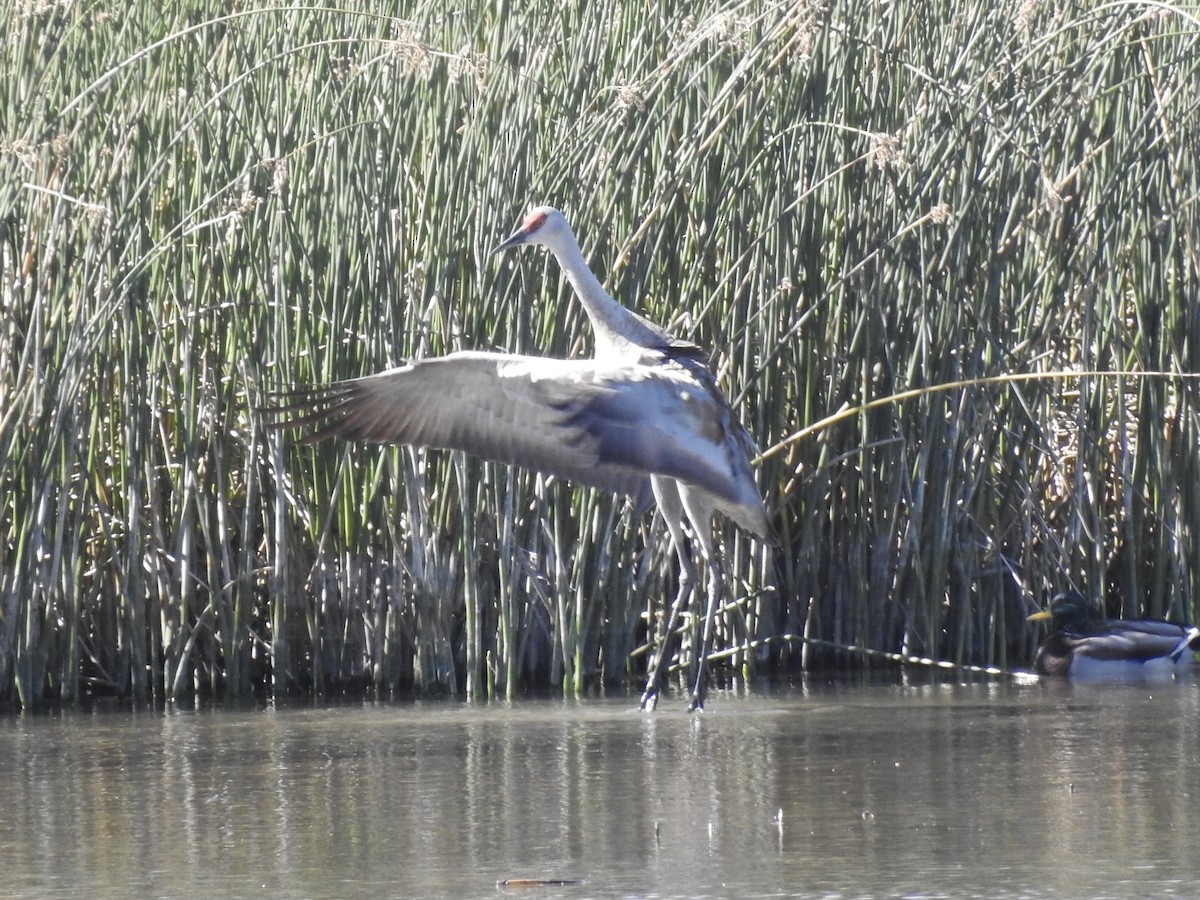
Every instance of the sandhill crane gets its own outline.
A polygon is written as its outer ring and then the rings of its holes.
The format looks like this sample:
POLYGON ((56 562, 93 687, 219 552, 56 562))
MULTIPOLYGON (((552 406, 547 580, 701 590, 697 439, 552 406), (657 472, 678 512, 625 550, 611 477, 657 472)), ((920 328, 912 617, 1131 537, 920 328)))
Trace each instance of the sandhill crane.
POLYGON ((286 403, 275 408, 275 427, 311 427, 304 444, 335 436, 347 439, 455 449, 635 497, 644 496, 648 484, 666 524, 680 568, 679 586, 666 629, 650 667, 641 705, 646 710, 656 706, 666 644, 696 584, 696 569, 688 552, 683 525, 685 515, 709 568, 707 609, 689 708, 702 708, 714 619, 723 595, 723 575, 714 547, 712 516, 717 510, 760 539, 774 540, 750 463, 755 447, 718 386, 702 349, 665 332, 611 298, 588 266, 565 216, 547 205, 529 211, 520 228, 492 252, 527 244, 544 246, 556 257, 596 331, 594 359, 559 359, 486 352, 455 352, 443 357, 419 360, 376 374, 290 394, 286 403))

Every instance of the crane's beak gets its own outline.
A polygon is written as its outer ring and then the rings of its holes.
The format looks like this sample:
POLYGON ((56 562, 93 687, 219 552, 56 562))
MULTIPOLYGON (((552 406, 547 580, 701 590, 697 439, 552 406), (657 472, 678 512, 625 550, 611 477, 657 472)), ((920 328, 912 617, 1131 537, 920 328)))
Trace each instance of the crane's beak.
POLYGON ((507 239, 493 249, 491 253, 495 254, 523 244, 528 240, 529 233, 523 226, 507 239))

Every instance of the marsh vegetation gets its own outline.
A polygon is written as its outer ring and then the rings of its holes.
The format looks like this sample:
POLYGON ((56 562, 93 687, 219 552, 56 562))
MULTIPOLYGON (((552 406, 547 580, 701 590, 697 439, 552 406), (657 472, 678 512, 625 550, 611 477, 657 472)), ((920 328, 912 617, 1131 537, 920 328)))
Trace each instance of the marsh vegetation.
POLYGON ((712 352, 723 386, 765 451, 758 474, 783 545, 773 555, 729 531, 725 561, 733 599, 721 618, 722 658, 739 671, 864 661, 847 645, 1005 667, 1028 662, 1036 638, 1023 618, 1055 590, 1085 586, 1115 614, 1191 618, 1200 587, 1200 471, 1196 372, 1200 372, 1200 24, 1189 10, 1165 4, 778 2, 407 2, 386 16, 374 5, 63 3, 19 0, 0 11, 0 613, 0 697, 27 705, 95 690, 139 696, 360 688, 508 692, 529 683, 573 690, 640 672, 675 578, 661 524, 612 497, 454 454, 329 443, 304 449, 265 429, 255 409, 264 391, 364 374, 409 358, 471 348, 574 356, 588 349, 588 327, 552 262, 487 257, 531 201, 568 210, 595 270, 622 301, 712 352))

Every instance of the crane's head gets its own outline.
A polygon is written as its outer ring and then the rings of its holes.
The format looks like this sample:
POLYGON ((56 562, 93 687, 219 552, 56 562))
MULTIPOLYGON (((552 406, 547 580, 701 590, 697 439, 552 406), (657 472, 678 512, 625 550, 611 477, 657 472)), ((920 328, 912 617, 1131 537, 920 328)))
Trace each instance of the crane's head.
POLYGON ((558 210, 549 206, 541 206, 530 210, 524 219, 519 229, 492 251, 493 253, 502 251, 525 244, 542 245, 553 248, 563 241, 573 239, 570 227, 564 215, 558 210))

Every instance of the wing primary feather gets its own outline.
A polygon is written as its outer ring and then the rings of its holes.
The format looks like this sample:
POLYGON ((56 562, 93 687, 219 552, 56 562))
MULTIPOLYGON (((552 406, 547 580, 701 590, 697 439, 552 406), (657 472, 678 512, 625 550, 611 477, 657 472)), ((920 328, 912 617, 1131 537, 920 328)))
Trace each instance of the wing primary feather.
POLYGON ((348 403, 352 394, 345 382, 309 389, 290 390, 268 394, 268 405, 260 406, 258 411, 267 417, 266 427, 271 430, 302 429, 309 432, 296 439, 299 444, 308 445, 327 438, 344 434, 345 424, 350 414, 348 403))
POLYGON ((569 408, 610 389, 596 384, 594 360, 550 360, 481 353, 464 353, 420 361, 378 374, 309 389, 279 392, 269 397, 273 404, 262 408, 268 429, 298 429, 297 444, 311 445, 332 437, 381 443, 393 443, 461 450, 496 462, 518 465, 575 482, 633 496, 641 504, 649 497, 649 475, 627 461, 600 459, 596 436, 573 423, 569 408))

